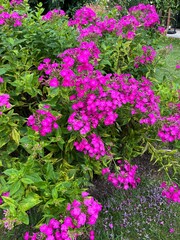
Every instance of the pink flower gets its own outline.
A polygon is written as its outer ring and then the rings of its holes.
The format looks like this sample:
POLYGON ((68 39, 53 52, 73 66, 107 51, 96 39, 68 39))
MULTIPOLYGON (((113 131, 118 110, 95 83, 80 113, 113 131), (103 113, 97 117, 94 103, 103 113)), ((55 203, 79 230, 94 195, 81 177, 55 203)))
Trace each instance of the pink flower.
POLYGON ((174 228, 170 228, 169 231, 170 233, 174 233, 175 232, 174 228))
POLYGON ((59 82, 57 78, 54 78, 49 81, 49 85, 50 87, 54 87, 55 88, 59 86, 59 82))
POLYGON ((122 6, 118 5, 116 5, 115 8, 119 11, 121 11, 123 9, 122 6))
POLYGON ((0 83, 3 83, 4 81, 4 80, 1 76, 0 78, 0 83))
POLYGON ((82 192, 81 196, 84 198, 88 196, 90 194, 87 192, 82 192))

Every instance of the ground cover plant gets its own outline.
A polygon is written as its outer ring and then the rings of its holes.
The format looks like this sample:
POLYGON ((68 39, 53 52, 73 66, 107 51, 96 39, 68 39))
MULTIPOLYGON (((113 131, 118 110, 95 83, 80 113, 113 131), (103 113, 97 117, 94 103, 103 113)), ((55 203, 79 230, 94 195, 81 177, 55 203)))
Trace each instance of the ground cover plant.
POLYGON ((40 3, 34 11, 30 9, 27 1, 4 1, 0 7, 1 42, 0 59, 1 63, 0 72, 0 134, 0 170, 0 205, 2 217, 1 224, 5 229, 5 235, 11 237, 12 232, 6 232, 15 229, 19 239, 73 239, 82 238, 95 239, 95 225, 103 206, 86 191, 92 184, 93 176, 102 175, 116 188, 124 191, 137 190, 142 178, 137 174, 138 166, 131 163, 132 159, 147 152, 151 153, 151 159, 158 163, 159 168, 163 169, 172 181, 162 183, 162 196, 170 203, 180 203, 180 192, 177 181, 180 171, 178 154, 180 136, 179 95, 179 85, 172 85, 168 100, 165 95, 165 88, 156 78, 156 70, 160 63, 171 47, 159 48, 159 42, 165 38, 161 35, 166 31, 159 25, 159 17, 154 6, 141 4, 130 8, 127 12, 118 6, 107 13, 103 12, 98 16, 91 8, 84 7, 76 11, 73 18, 69 19, 63 10, 55 9, 42 16, 43 10, 40 3), (25 225, 30 226, 20 237, 18 229, 25 225))

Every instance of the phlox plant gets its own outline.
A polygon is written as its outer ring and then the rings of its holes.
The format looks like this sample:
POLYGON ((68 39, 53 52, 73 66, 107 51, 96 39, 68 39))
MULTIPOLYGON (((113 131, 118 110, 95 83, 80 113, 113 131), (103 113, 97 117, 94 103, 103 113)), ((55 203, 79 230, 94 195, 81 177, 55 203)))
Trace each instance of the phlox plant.
POLYGON ((40 232, 36 233, 34 233, 31 237, 29 233, 30 232, 26 232, 24 236, 24 240, 35 239, 33 240, 40 239, 59 239, 57 240, 66 239, 66 240, 77 239, 79 235, 80 237, 85 231, 86 233, 87 237, 88 235, 90 240, 94 240, 95 239, 95 235, 93 230, 93 226, 96 222, 98 218, 99 212, 101 211, 102 207, 93 197, 89 196, 89 192, 82 192, 82 199, 83 200, 79 201, 75 199, 72 203, 68 203, 66 209, 66 215, 64 219, 57 220, 53 218, 50 220, 48 224, 44 224, 40 226, 40 232))
MULTIPOLYGON (((89 186, 94 174, 107 173, 108 181, 112 182, 114 186, 125 189, 138 187, 140 180, 136 175, 137 166, 131 166, 130 159, 154 148, 153 143, 158 141, 169 142, 174 142, 180 139, 179 116, 177 112, 167 115, 162 114, 160 97, 156 95, 156 87, 153 83, 152 71, 157 65, 158 52, 155 48, 157 43, 156 37, 161 38, 158 28, 159 20, 157 12, 153 6, 141 4, 131 9, 122 17, 116 13, 122 9, 116 7, 114 11, 105 17, 97 16, 92 9, 84 7, 76 12, 73 18, 69 19, 63 11, 55 9, 42 16, 43 10, 40 3, 35 11, 31 11, 26 0, 11 3, 4 1, 0 9, 1 26, 0 41, 1 50, 0 87, 0 166, 2 173, 0 177, 0 192, 2 196, 0 208, 4 210, 4 219, 1 223, 6 227, 9 221, 13 226, 20 223, 31 224, 30 218, 32 209, 38 210, 38 218, 33 224, 40 228, 40 232, 31 236, 27 232, 24 239, 35 239, 42 235, 45 239, 74 239, 85 232, 86 227, 95 224, 102 206, 94 199, 85 194, 81 200, 81 192, 89 186), (17 19, 22 24, 14 24, 17 19), (65 210, 68 203, 73 203, 65 210), (116 174, 110 171, 117 169, 116 174), (121 158, 129 160, 121 162, 121 158), (152 144, 151 138, 155 139, 152 144), (153 35, 155 41, 151 40, 153 35)), ((94 239, 94 231, 90 229, 90 239, 94 239)))

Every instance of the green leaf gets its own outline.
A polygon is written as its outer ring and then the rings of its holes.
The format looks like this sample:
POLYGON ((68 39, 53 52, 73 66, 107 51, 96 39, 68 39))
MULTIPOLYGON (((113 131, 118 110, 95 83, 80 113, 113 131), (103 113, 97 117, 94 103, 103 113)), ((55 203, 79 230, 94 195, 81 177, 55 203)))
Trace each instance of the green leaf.
POLYGON ((16 169, 10 168, 12 169, 8 169, 3 172, 5 175, 13 177, 11 176, 15 175, 16 177, 18 173, 19 175, 19 171, 16 169))
POLYGON ((27 225, 29 224, 29 217, 27 213, 23 211, 22 211, 18 212, 18 213, 17 217, 19 221, 27 225))
POLYGON ((21 182, 19 181, 17 181, 11 185, 10 190, 10 194, 11 196, 17 192, 20 188, 21 186, 21 182))
POLYGON ((2 195, 3 202, 10 206, 12 205, 13 206, 17 206, 17 202, 13 199, 9 197, 3 197, 2 195))
POLYGON ((58 192, 56 188, 53 188, 52 191, 52 195, 53 199, 57 199, 58 197, 58 192))
POLYGON ((43 201, 39 199, 41 198, 40 197, 39 195, 32 192, 30 192, 23 200, 19 202, 20 205, 22 210, 25 211, 26 211, 32 208, 37 205, 41 202, 43 201))
POLYGON ((18 131, 14 128, 12 131, 11 135, 13 140, 15 141, 17 145, 19 145, 20 135, 18 131))
POLYGON ((9 69, 7 68, 0 68, 0 75, 2 75, 6 73, 9 69))
POLYGON ((21 178, 21 182, 25 184, 33 184, 35 182, 31 179, 26 177, 27 178, 21 178))

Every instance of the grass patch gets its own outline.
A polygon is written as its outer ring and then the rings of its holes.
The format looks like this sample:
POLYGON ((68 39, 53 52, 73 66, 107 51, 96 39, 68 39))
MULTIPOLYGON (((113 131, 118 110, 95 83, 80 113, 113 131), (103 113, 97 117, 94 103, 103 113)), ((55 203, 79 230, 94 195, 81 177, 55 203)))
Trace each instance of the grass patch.
POLYGON ((163 39, 163 40, 159 45, 159 49, 166 51, 166 46, 172 45, 172 51, 169 52, 171 53, 167 55, 164 59, 164 61, 163 62, 161 58, 161 66, 157 68, 155 75, 155 77, 160 83, 164 81, 163 80, 167 79, 171 82, 173 81, 179 85, 180 83, 180 70, 175 68, 177 64, 179 60, 180 62, 180 39, 174 38, 167 38, 167 37, 163 39))
POLYGON ((104 181, 96 185, 95 195, 103 205, 103 210, 100 215, 96 229, 96 240, 112 239, 113 240, 143 240, 147 239, 152 240, 169 240, 180 239, 180 229, 179 225, 180 219, 180 205, 176 203, 167 203, 166 199, 161 196, 162 189, 159 188, 164 176, 156 173, 158 172, 150 162, 149 165, 147 159, 142 160, 139 172, 142 180, 137 189, 127 190, 119 190, 114 188, 108 183, 104 181), (105 188, 105 192, 101 190, 105 188), (104 193, 107 192, 107 195, 104 193))

